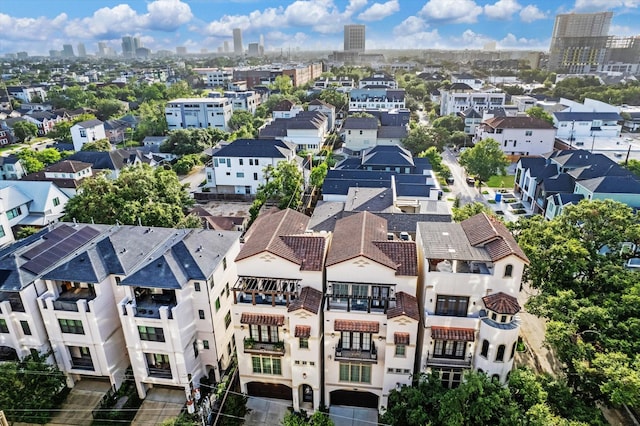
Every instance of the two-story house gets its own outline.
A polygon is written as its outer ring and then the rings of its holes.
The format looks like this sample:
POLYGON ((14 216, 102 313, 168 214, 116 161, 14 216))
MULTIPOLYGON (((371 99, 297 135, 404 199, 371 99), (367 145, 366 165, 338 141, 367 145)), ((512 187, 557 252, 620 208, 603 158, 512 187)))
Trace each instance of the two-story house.
POLYGON ((77 123, 71 127, 71 134, 75 151, 81 151, 83 145, 89 142, 94 142, 101 139, 107 138, 103 122, 99 120, 95 119, 77 123))
POLYGON ((270 166, 276 167, 279 162, 283 161, 290 162, 296 160, 296 148, 294 144, 276 139, 238 139, 226 145, 221 145, 212 154, 212 164, 206 167, 207 182, 206 186, 217 193, 232 194, 253 195, 257 194, 258 186, 266 182, 264 171, 265 167, 270 166))
POLYGON ((369 117, 348 117, 343 124, 341 132, 344 142, 344 148, 345 148, 353 152, 358 152, 370 148, 375 147, 377 143, 378 129, 379 122, 377 118, 369 117))
POLYGON ((488 138, 491 138, 499 142, 502 150, 506 155, 513 157, 536 155, 541 155, 552 151, 554 146, 556 131, 555 127, 546 121, 538 118, 530 117, 494 117, 486 120, 476 129, 475 142, 488 138))
POLYGON ((419 256, 422 264, 423 308, 419 371, 438 371, 442 382, 446 387, 455 387, 460 383, 466 370, 474 370, 485 373, 490 377, 505 384, 513 364, 520 324, 517 314, 520 308, 516 297, 520 288, 524 267, 529 263, 527 258, 503 223, 485 214, 480 214, 458 223, 419 223, 416 237, 419 256))

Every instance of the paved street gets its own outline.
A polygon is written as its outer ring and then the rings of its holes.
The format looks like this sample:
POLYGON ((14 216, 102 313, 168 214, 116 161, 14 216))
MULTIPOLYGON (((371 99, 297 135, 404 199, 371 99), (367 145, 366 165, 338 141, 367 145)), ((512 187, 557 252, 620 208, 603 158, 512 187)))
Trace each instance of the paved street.
POLYGON ((185 176, 181 176, 180 182, 183 184, 188 184, 190 193, 197 191, 200 185, 206 178, 205 171, 205 166, 196 166, 189 174, 185 176))

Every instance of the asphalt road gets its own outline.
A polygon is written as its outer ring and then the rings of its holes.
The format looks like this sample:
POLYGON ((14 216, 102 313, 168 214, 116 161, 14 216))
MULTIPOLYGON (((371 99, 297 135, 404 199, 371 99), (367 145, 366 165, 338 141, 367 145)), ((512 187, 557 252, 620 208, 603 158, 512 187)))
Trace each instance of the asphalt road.
POLYGON ((466 178, 467 176, 464 170, 459 164, 455 155, 447 148, 442 154, 443 165, 444 164, 449 167, 450 170, 454 179, 454 185, 448 185, 451 190, 448 196, 456 197, 458 194, 460 197, 460 206, 478 201, 490 206, 477 188, 471 186, 466 183, 466 178))

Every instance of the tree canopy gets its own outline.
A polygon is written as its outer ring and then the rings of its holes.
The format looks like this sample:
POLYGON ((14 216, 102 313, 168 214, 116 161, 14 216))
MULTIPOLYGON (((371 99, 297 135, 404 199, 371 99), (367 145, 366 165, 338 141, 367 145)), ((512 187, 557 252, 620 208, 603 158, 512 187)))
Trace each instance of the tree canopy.
POLYGON ((464 123, 461 117, 454 115, 447 115, 440 117, 433 121, 433 128, 445 128, 448 132, 452 133, 456 131, 464 131, 464 123))
POLYGON ((269 200, 275 201, 280 209, 290 208, 295 209, 300 205, 304 181, 302 173, 295 162, 280 161, 275 168, 269 164, 263 171, 265 178, 265 184, 260 185, 257 192, 255 200, 250 210, 252 222, 256 218, 262 206, 269 200))
POLYGON ((100 151, 107 152, 111 150, 112 148, 111 142, 107 138, 103 138, 95 141, 88 142, 83 145, 81 149, 83 151, 100 151))
POLYGON ((28 121, 24 120, 16 122, 13 126, 13 130, 16 137, 20 142, 25 142, 31 139, 36 136, 37 136, 38 132, 38 127, 34 124, 28 121))
POLYGON ((24 149, 17 154, 27 174, 38 172, 42 170, 47 166, 60 161, 61 155, 59 151, 54 148, 46 148, 40 151, 36 151, 29 149, 24 149))
POLYGON ((551 114, 546 111, 541 107, 532 107, 527 110, 526 113, 529 117, 532 117, 541 119, 553 125, 553 118, 551 114))
POLYGON ((517 222, 513 227, 518 242, 529 258, 530 264, 525 273, 525 278, 541 292, 528 301, 528 311, 548 319, 546 340, 565 367, 569 387, 574 394, 591 403, 598 401, 615 405, 626 404, 640 406, 640 303, 640 281, 638 273, 624 267, 626 260, 634 255, 632 244, 640 245, 640 226, 637 213, 624 204, 610 200, 583 200, 579 204, 566 207, 561 215, 548 222, 539 216, 517 222))
POLYGON ((18 361, 8 361, 0 363, 0 404, 10 422, 45 423, 51 421, 52 411, 60 406, 65 395, 66 381, 64 374, 60 371, 54 363, 47 362, 47 358, 52 354, 43 354, 33 353, 18 361))
POLYGON ((438 151, 442 151, 447 143, 450 135, 448 131, 444 128, 429 128, 422 126, 416 126, 411 128, 407 137, 402 142, 403 146, 415 155, 426 150, 430 147, 436 147, 438 151))
POLYGON ((199 228, 201 224, 199 218, 184 215, 186 211, 193 203, 184 185, 180 183, 175 173, 171 170, 166 170, 160 167, 153 169, 147 164, 122 169, 117 179, 111 180, 103 174, 82 181, 77 195, 68 202, 65 208, 66 213, 65 220, 75 220, 87 223, 115 224, 117 222, 123 224, 166 227, 182 227, 199 228))
POLYGON ((228 135, 218 129, 208 128, 195 128, 193 129, 181 129, 172 131, 166 141, 160 147, 160 151, 174 154, 179 156, 193 154, 200 154, 206 149, 215 146, 221 140, 228 135))
POLYGON ((486 182, 492 176, 498 173, 505 174, 505 169, 509 163, 498 142, 491 138, 487 138, 476 143, 474 147, 467 150, 461 154, 459 162, 465 169, 467 173, 482 182, 486 182))

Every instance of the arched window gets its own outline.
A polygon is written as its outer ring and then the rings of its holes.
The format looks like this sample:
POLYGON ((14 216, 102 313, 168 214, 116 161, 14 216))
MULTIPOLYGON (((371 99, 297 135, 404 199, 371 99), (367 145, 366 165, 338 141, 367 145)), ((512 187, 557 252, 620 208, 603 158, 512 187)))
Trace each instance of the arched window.
POLYGON ((512 348, 510 358, 510 360, 513 359, 514 355, 515 355, 516 347, 517 343, 515 342, 514 341, 512 348))
POLYGON ((497 362, 502 362, 504 358, 505 349, 505 345, 499 345, 497 350, 496 359, 497 362))
POLYGON ((511 277, 513 272, 513 265, 509 264, 505 266, 504 278, 505 277, 511 277))
POLYGON ((494 381, 499 382, 500 380, 500 376, 498 374, 494 374, 492 377, 492 381, 494 381))
POLYGON ((477 371, 479 373, 484 373, 484 371, 482 369, 478 368, 477 371))
POLYGON ((489 347, 489 343, 486 339, 482 341, 481 356, 482 356, 486 358, 488 354, 489 347))

